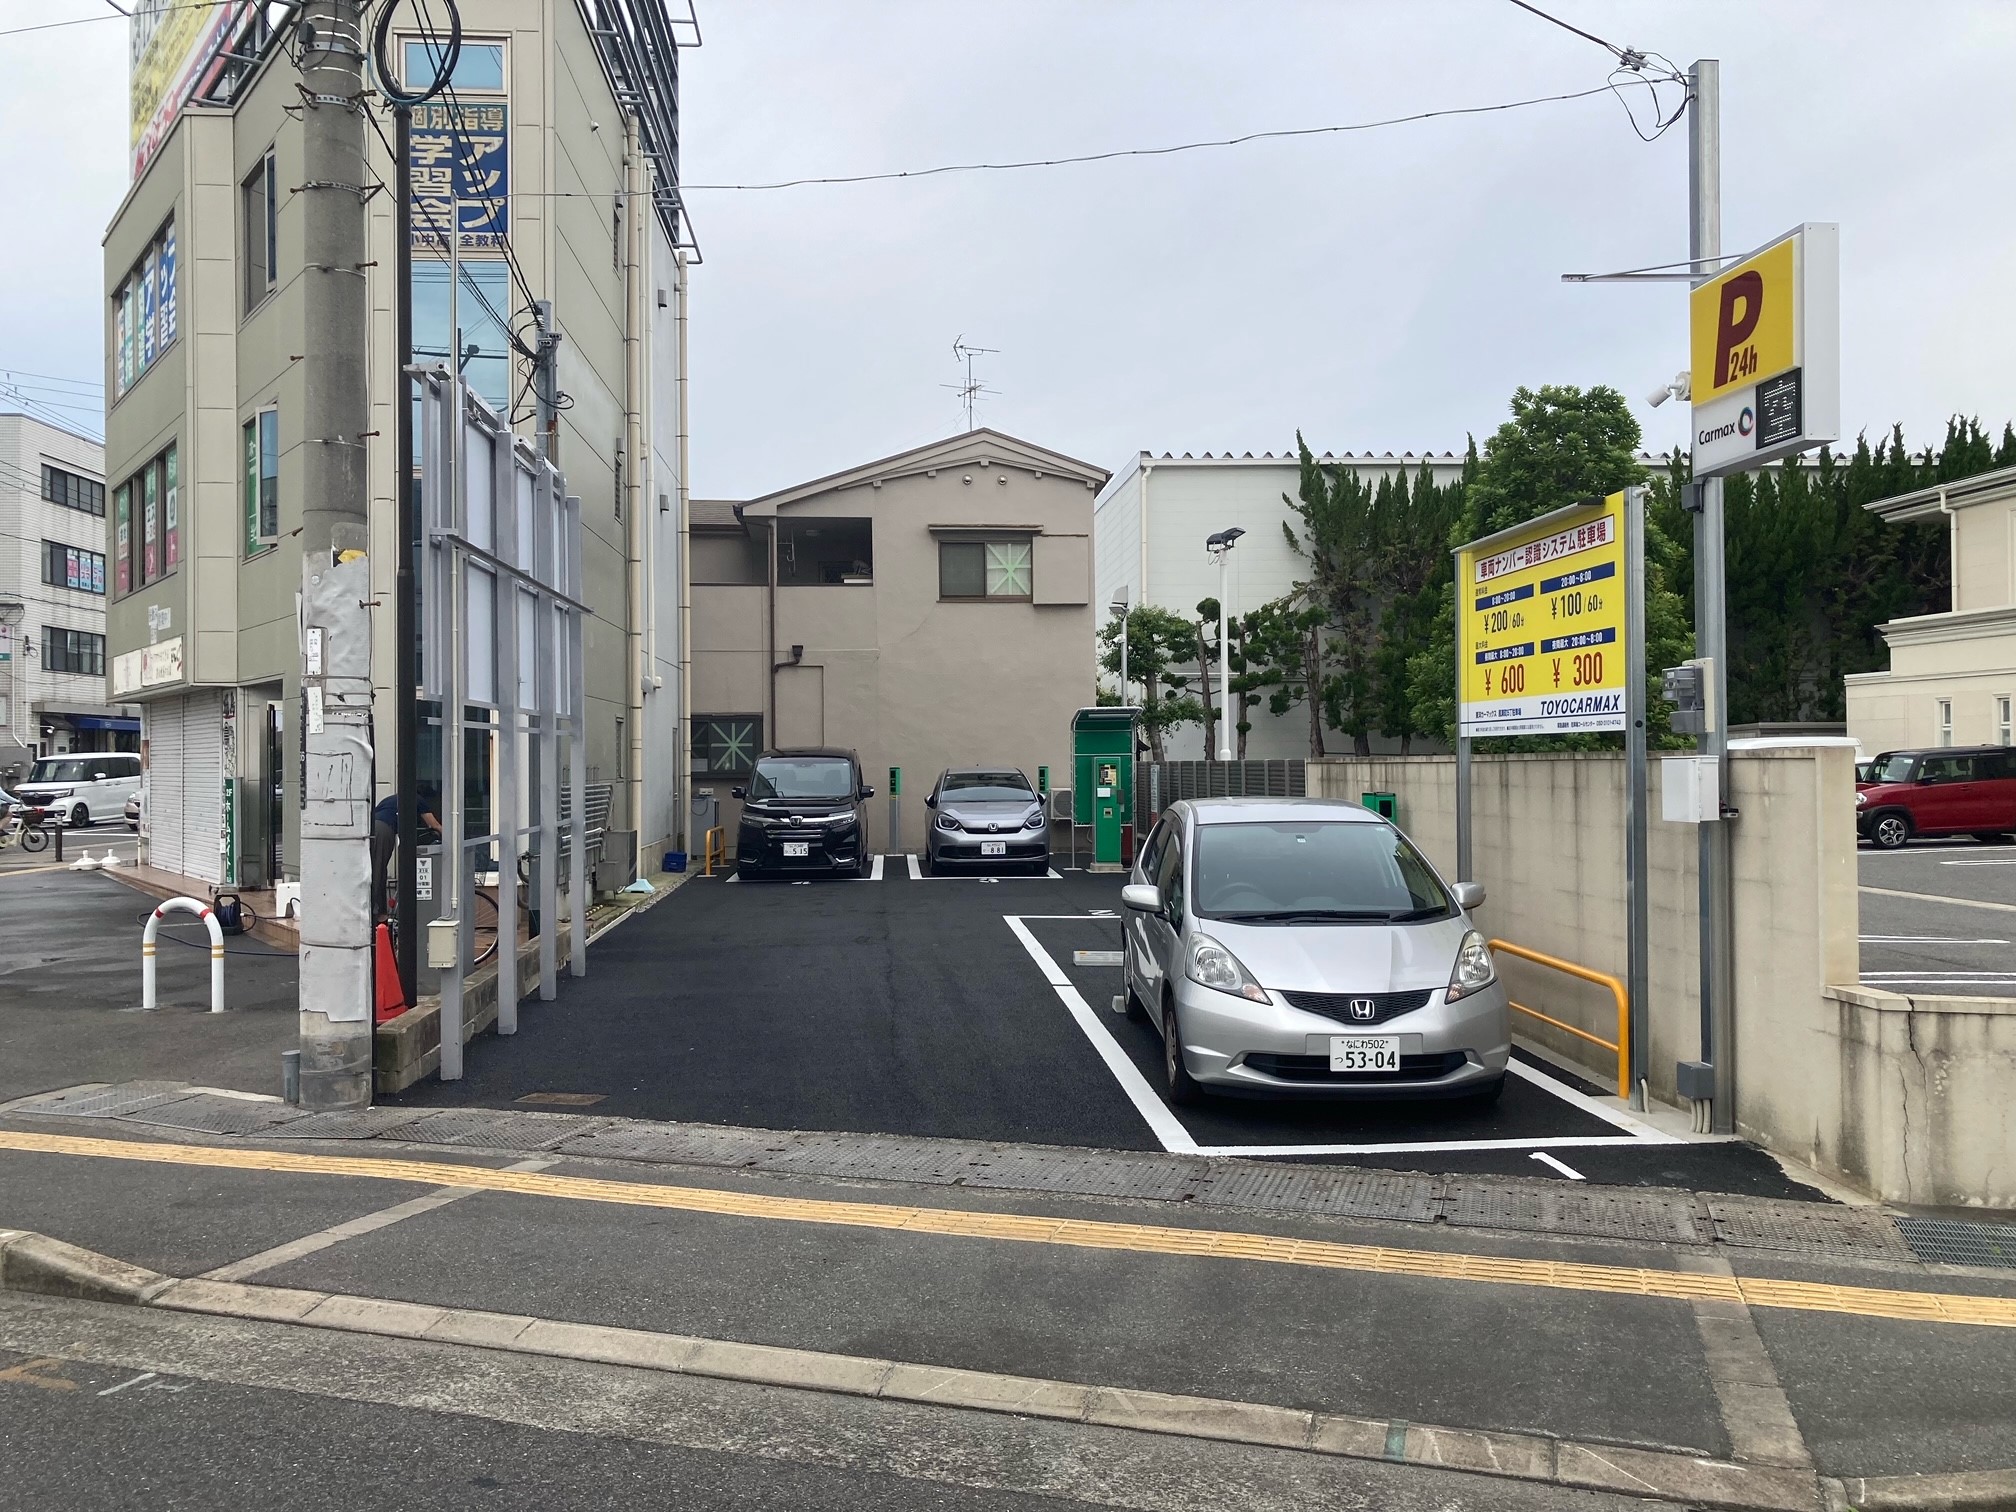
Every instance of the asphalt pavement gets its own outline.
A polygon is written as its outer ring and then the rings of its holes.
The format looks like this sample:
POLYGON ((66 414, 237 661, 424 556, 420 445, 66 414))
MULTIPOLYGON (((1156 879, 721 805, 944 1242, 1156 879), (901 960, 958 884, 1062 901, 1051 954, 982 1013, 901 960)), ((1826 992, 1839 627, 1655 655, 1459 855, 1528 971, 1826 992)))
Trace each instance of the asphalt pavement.
POLYGON ((463 1081, 420 1083, 395 1105, 504 1107, 561 1096, 590 1099, 594 1114, 793 1130, 826 1130, 1132 1150, 1168 1149, 1422 1170, 1542 1175, 1780 1196, 1813 1196, 1764 1154, 1737 1142, 1683 1140, 1631 1117, 1600 1088, 1525 1053, 1499 1104, 1215 1100, 1198 1109, 1171 1110, 1161 1097, 1159 1036, 1110 1008, 1119 990, 1119 877, 1067 872, 1056 878, 916 879, 893 860, 879 882, 744 883, 696 878, 595 945, 587 978, 564 980, 556 1003, 525 1003, 515 1037, 482 1036, 468 1047, 463 1081))
POLYGON ((1901 993, 1952 996, 2016 996, 2016 846, 1980 844, 1970 838, 1951 841, 1916 841, 1895 852, 1863 846, 1858 857, 1860 893, 1861 980, 1867 985, 1901 993))
MULTIPOLYGON (((64 863, 85 854, 100 860, 109 853, 126 865, 137 861, 139 837, 121 822, 100 822, 84 828, 62 831, 64 863)), ((30 852, 12 843, 0 851, 0 876, 19 871, 39 871, 57 862, 56 829, 51 829, 51 844, 40 851, 30 852)))
POLYGON ((207 929, 191 916, 172 916, 160 927, 157 1010, 141 1011, 141 934, 154 900, 106 875, 52 869, 0 873, 0 1064, 0 1100, 89 1081, 172 1080, 264 1093, 279 1092, 281 1050, 294 1048, 298 1034, 297 959, 247 936, 227 939, 226 1014, 210 1014, 207 929))

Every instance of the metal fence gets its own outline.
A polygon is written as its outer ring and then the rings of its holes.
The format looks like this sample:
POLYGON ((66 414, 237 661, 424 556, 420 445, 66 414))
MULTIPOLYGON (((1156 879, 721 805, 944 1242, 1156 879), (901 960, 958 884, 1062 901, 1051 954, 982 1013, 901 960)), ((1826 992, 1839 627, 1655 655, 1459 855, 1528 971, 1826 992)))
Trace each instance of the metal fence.
POLYGON ((1190 798, 1225 796, 1304 796, 1306 792, 1306 760, 1290 759, 1242 761, 1192 760, 1136 763, 1133 787, 1137 832, 1144 835, 1161 811, 1173 802, 1190 798))

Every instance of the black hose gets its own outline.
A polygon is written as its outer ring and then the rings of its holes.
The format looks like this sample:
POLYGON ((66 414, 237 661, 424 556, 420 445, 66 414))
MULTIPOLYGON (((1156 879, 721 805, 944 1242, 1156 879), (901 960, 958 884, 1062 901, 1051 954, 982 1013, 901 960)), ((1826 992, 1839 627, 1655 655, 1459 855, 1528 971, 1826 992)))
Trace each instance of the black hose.
MULTIPOLYGON (((419 93, 410 93, 399 86, 400 72, 391 67, 387 55, 387 46, 391 38, 391 24, 397 9, 397 0, 384 0, 373 34, 372 54, 380 93, 395 106, 410 107, 428 101, 448 86, 458 61, 462 40, 462 25, 455 0, 445 0, 449 18, 449 35, 446 47, 441 53, 435 76, 428 88, 419 93)), ((430 27, 428 38, 431 51, 433 35, 430 27)))
MULTIPOLYGON (((297 956, 298 952, 274 949, 258 950, 235 949, 225 946, 225 954, 267 958, 297 956)), ((184 939, 162 930, 157 932, 157 940, 163 939, 190 948, 206 950, 210 948, 207 941, 184 939)), ((138 917, 142 924, 152 917, 154 911, 150 909, 138 917)), ((164 915, 162 923, 171 927, 179 920, 164 915)), ((190 922, 201 922, 193 916, 187 916, 190 922)), ((250 915, 252 911, 246 908, 245 913, 250 915)))

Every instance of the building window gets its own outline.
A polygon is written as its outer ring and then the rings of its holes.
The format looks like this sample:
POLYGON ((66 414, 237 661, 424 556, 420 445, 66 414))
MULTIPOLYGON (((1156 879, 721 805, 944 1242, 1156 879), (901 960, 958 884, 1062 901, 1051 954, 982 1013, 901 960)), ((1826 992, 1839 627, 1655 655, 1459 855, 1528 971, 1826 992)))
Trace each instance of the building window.
POLYGON ((695 716, 692 722, 691 757, 694 778, 749 776, 762 749, 762 719, 760 715, 695 716))
MULTIPOLYGON (((461 46, 450 84, 456 89, 501 92, 504 88, 504 49, 502 43, 477 43, 464 40, 461 46)), ((434 81, 442 55, 437 44, 419 40, 406 40, 405 45, 405 69, 407 88, 418 91, 434 81)))
POLYGON ((1952 746, 1953 740, 1952 703, 1950 699, 1938 699, 1936 703, 1937 744, 1941 746, 1952 746))
POLYGON ((161 229, 114 295, 116 374, 116 394, 123 395, 174 342, 178 333, 175 227, 172 218, 161 229))
POLYGON ((778 520, 777 579, 780 586, 861 585, 873 583, 873 528, 871 519, 818 516, 778 520))
POLYGON ((44 669, 48 672, 103 676, 105 671, 105 636, 86 631, 45 626, 43 630, 44 669))
POLYGON ((105 559, 101 553, 63 543, 43 540, 43 583, 75 591, 102 595, 105 591, 105 559))
POLYGON ((940 544, 940 595, 942 599, 965 600, 1029 600, 1032 595, 1032 545, 1028 539, 989 541, 945 541, 940 544))
POLYGON ((244 303, 247 312, 261 303, 274 287, 277 275, 277 169, 275 152, 270 148, 241 186, 243 223, 245 280, 244 303))
POLYGON ((245 554, 253 555, 276 544, 278 537, 278 458, 279 446, 277 409, 266 409, 243 426, 245 541, 245 554))
POLYGON ((117 592, 125 593, 172 573, 179 563, 179 480, 177 447, 172 444, 114 492, 117 592))
POLYGON ((104 484, 46 463, 42 467, 42 499, 102 518, 106 513, 104 484))
POLYGON ((513 306, 509 264, 499 259, 461 258, 452 316, 460 341, 450 346, 450 265, 418 256, 412 266, 414 355, 416 362, 449 361, 452 352, 459 352, 459 367, 473 390, 501 414, 511 402, 511 356, 506 319, 513 306))
POLYGON ((2010 696, 2004 695, 1997 698, 1997 743, 2006 747, 2012 744, 2012 724, 2012 700, 2010 696))

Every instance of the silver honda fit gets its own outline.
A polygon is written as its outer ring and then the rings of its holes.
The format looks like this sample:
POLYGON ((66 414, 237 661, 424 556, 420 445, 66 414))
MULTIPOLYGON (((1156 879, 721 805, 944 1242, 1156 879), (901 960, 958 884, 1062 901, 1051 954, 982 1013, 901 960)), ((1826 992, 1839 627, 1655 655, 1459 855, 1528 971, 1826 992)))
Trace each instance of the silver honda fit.
POLYGON ((1129 1016, 1149 1020, 1163 1035, 1166 1093, 1173 1103, 1193 1102, 1204 1092, 1277 1097, 1421 1098, 1466 1097, 1488 1103, 1502 1091, 1509 1057, 1508 1007, 1487 946, 1466 913, 1484 900, 1481 886, 1445 883, 1396 826, 1354 804, 1318 799, 1227 798, 1180 801, 1168 809, 1141 850, 1125 888, 1124 1002, 1129 1016))
POLYGON ((924 858, 927 867, 937 873, 967 866, 998 868, 1019 866, 1040 875, 1048 871, 1050 859, 1048 820, 1041 797, 1019 768, 979 768, 945 769, 924 801, 930 814, 924 858))

